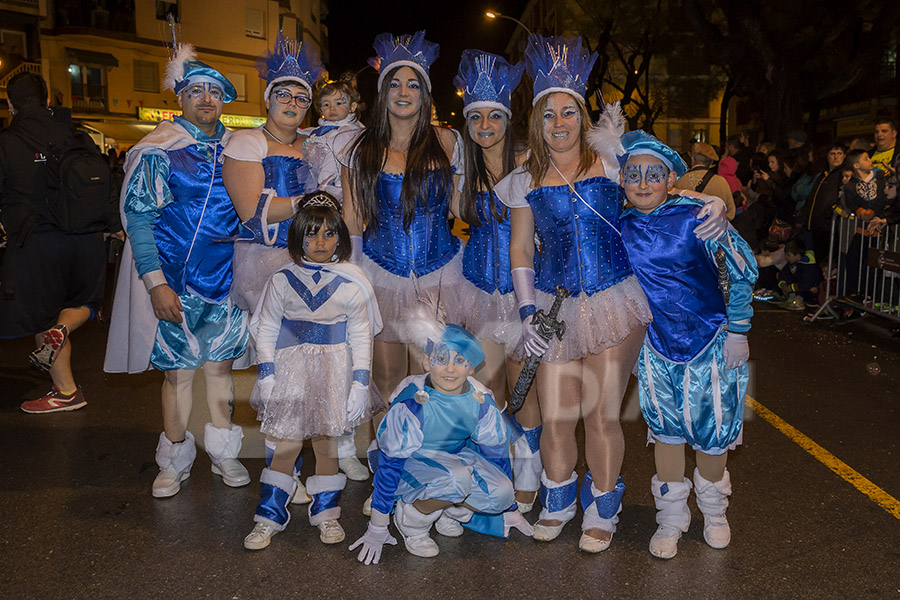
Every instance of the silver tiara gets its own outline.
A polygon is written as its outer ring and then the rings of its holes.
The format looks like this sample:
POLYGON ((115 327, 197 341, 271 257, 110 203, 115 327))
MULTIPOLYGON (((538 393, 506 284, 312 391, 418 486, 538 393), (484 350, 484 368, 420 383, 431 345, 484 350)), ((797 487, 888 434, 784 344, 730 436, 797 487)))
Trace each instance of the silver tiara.
POLYGON ((306 198, 302 206, 302 209, 318 206, 329 208, 340 212, 340 207, 335 198, 323 192, 317 192, 306 198))

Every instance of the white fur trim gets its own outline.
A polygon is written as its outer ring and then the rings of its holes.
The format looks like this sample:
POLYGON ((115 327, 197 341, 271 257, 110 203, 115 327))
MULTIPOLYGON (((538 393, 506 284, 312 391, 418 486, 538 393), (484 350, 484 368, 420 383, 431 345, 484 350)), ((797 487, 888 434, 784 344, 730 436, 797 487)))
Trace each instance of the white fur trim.
POLYGON ((423 67, 414 61, 402 60, 398 60, 385 65, 381 64, 379 76, 377 83, 377 88, 380 92, 382 86, 382 82, 389 71, 401 66, 407 66, 419 72, 424 77, 428 91, 431 91, 432 87, 429 74, 423 67))
POLYGON ((485 108, 498 109, 505 113, 510 118, 512 114, 510 109, 501 103, 493 101, 485 101, 475 101, 465 105, 463 111, 465 117, 468 117, 469 113, 480 108, 485 108))
POLYGON ((346 475, 340 474, 325 476, 318 475, 307 477, 306 484, 307 493, 311 495, 331 491, 339 491, 344 489, 347 481, 346 475))
POLYGON ((570 88, 562 87, 550 87, 538 92, 533 99, 532 104, 533 108, 541 98, 551 93, 559 92, 566 93, 578 99, 583 103, 585 103, 584 97, 570 88))

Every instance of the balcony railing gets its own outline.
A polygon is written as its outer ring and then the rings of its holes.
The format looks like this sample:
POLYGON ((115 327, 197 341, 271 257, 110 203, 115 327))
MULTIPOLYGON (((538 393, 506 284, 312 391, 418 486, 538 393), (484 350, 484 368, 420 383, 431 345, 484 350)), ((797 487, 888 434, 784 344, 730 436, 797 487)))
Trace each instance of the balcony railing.
POLYGON ((6 90, 9 80, 16 75, 23 72, 30 72, 42 75, 41 64, 36 62, 26 61, 20 64, 0 79, 0 94, 3 98, 7 98, 6 90))

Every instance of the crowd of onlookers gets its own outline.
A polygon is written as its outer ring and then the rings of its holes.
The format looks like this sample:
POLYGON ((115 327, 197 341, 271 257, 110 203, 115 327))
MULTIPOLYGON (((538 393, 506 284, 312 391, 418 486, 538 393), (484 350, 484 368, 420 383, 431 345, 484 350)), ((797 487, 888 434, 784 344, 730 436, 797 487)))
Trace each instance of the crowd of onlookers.
POLYGON ((861 137, 820 147, 809 144, 805 132, 797 131, 789 133, 786 149, 763 141, 753 150, 744 143, 743 136, 729 136, 720 151, 703 142, 694 142, 690 155, 691 170, 675 184, 677 188, 692 189, 724 198, 733 225, 755 251, 760 271, 756 297, 783 302, 786 308, 798 310, 816 306, 824 299, 823 280, 838 275, 833 267, 829 272, 829 256, 832 249, 832 219, 834 215, 855 221, 849 230, 852 235, 834 254, 843 251, 841 263, 847 266, 841 275, 847 286, 846 295, 858 294, 861 239, 880 236, 885 226, 900 223, 900 205, 896 203, 898 155, 895 151, 898 125, 891 119, 875 120, 873 138, 861 137))

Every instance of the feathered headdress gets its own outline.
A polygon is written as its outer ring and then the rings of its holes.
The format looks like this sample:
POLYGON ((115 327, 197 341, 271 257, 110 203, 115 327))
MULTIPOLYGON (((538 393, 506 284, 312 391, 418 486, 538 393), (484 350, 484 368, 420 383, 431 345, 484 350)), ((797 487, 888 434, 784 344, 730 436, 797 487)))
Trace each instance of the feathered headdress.
POLYGON ((421 30, 411 35, 407 34, 395 36, 390 33, 380 33, 372 44, 377 55, 367 61, 379 74, 377 85, 380 91, 384 79, 388 72, 398 66, 409 66, 424 76, 428 90, 432 89, 429 72, 430 67, 439 55, 439 45, 425 40, 425 31, 421 30))
POLYGON ((468 49, 463 51, 458 73, 454 80, 454 85, 463 92, 464 114, 472 110, 485 107, 499 109, 511 117, 511 94, 520 81, 524 68, 522 63, 512 66, 503 58, 494 54, 468 49))
POLYGON ((441 348, 447 348, 455 351, 466 358, 473 368, 477 367, 485 358, 483 347, 476 337, 459 325, 445 323, 446 316, 439 304, 430 294, 424 294, 406 316, 401 325, 401 329, 405 339, 421 348, 426 355, 430 356, 437 350, 441 348))
POLYGON ((617 183, 619 166, 618 157, 624 153, 621 137, 625 130, 625 118, 619 102, 604 105, 604 110, 597 122, 586 134, 586 141, 602 160, 607 176, 617 183))
POLYGON ((588 77, 598 57, 596 52, 590 53, 584 48, 580 37, 571 39, 557 36, 546 37, 536 34, 530 34, 525 52, 526 68, 529 75, 534 81, 533 107, 543 95, 555 92, 564 92, 574 95, 584 102, 588 77))
POLYGON ((295 81, 302 85, 311 94, 316 82, 325 71, 323 66, 315 50, 308 45, 291 38, 285 37, 280 29, 275 40, 274 51, 268 51, 258 59, 256 65, 259 77, 268 83, 263 97, 268 98, 272 88, 275 84, 284 81, 295 81))
POLYGON ((173 46, 174 54, 167 64, 163 81, 163 88, 172 90, 176 95, 192 84, 201 83, 209 83, 222 88, 224 95, 224 102, 230 102, 236 99, 237 95, 233 85, 220 72, 197 59, 194 47, 188 43, 179 43, 173 46))

